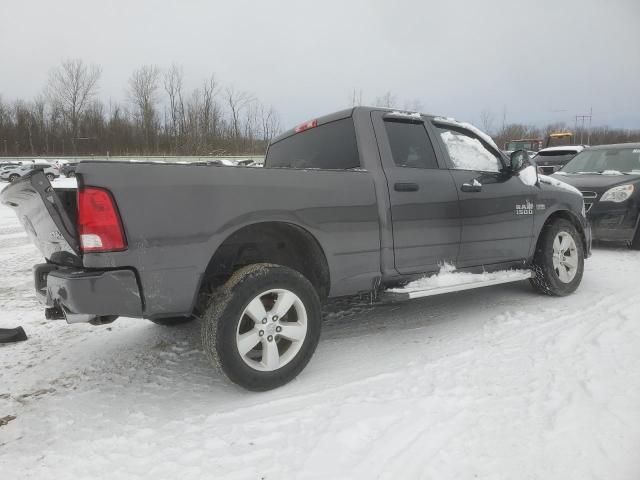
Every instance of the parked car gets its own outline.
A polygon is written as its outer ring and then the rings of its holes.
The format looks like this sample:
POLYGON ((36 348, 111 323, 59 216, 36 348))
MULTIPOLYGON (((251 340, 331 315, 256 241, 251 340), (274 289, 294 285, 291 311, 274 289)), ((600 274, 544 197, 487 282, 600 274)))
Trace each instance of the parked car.
MULTIPOLYGON (((536 151, 526 150, 524 150, 526 153, 529 159, 533 159, 537 153, 536 151)), ((516 150, 502 150, 503 155, 504 154, 508 157, 516 150)))
POLYGON ((633 249, 640 249, 640 143, 595 146, 582 152, 553 176, 572 185, 581 190, 585 203, 585 208, 593 229, 594 240, 626 242, 633 249))
POLYGON ((558 170, 568 163, 572 158, 585 149, 585 145, 574 145, 572 146, 564 146, 544 148, 537 152, 533 159, 537 166, 539 173, 550 175, 558 170))
POLYGON ((71 177, 75 177, 76 167, 77 169, 78 162, 68 162, 64 164, 62 164, 60 168, 59 166, 59 171, 61 175, 65 175, 64 176, 69 178, 71 177))
POLYGON ((8 162, 4 161, 0 161, 0 171, 6 168, 12 168, 21 164, 18 162, 10 161, 8 162))
POLYGON ((533 152, 534 154, 542 148, 543 144, 543 139, 537 138, 534 139, 530 138, 511 140, 505 143, 505 151, 512 152, 518 150, 525 150, 533 152))
MULTIPOLYGON (((580 283, 592 240, 581 193, 561 181, 538 175, 522 150, 505 158, 490 138, 472 126, 450 119, 378 108, 356 107, 309 121, 275 138, 269 147, 263 168, 239 168, 216 165, 102 161, 85 161, 77 166, 80 189, 51 189, 43 173, 37 171, 3 189, 0 200, 16 212, 47 261, 34 267, 36 288, 48 318, 65 318, 69 322, 108 323, 118 316, 146 318, 162 325, 175 325, 198 317, 202 319, 202 340, 207 355, 233 382, 252 390, 269 390, 290 381, 307 365, 318 343, 322 321, 320 307, 324 299, 366 292, 384 296, 385 290, 438 271, 444 261, 464 272, 493 272, 517 268, 498 282, 529 279, 537 292, 561 296, 573 293, 580 283)), ((412 298, 497 283, 482 281, 431 289, 415 289, 400 296, 412 298)))
POLYGON ((48 180, 51 181, 60 176, 57 169, 47 162, 43 161, 38 161, 26 162, 25 160, 22 164, 4 169, 0 172, 0 180, 13 182, 22 177, 35 170, 43 170, 48 180))

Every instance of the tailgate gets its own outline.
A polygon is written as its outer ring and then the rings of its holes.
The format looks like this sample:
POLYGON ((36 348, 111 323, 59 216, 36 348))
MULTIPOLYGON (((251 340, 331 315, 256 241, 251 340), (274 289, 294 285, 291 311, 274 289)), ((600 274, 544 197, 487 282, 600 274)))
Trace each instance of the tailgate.
POLYGON ((56 192, 42 170, 38 170, 23 177, 4 188, 0 194, 0 202, 14 210, 30 238, 47 260, 53 263, 64 265, 81 265, 75 225, 75 214, 69 201, 70 196, 76 197, 71 188, 64 192, 56 192))

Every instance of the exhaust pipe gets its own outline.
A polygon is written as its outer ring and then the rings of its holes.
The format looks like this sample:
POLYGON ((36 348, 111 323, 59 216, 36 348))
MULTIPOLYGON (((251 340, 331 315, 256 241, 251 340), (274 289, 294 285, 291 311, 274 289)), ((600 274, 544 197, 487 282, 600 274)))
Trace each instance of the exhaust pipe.
POLYGON ((63 306, 55 305, 57 306, 45 308, 45 318, 48 320, 66 320, 68 324, 83 323, 89 323, 93 325, 103 325, 111 323, 119 317, 112 315, 100 316, 92 314, 80 314, 71 312, 63 306))
POLYGON ((63 308, 64 316, 68 324, 83 323, 91 323, 98 316, 91 314, 81 314, 73 313, 63 308))
POLYGON ((87 323, 91 321, 97 317, 91 314, 80 314, 72 313, 62 306, 56 305, 57 306, 45 308, 45 318, 48 320, 66 320, 68 324, 79 323, 87 323))

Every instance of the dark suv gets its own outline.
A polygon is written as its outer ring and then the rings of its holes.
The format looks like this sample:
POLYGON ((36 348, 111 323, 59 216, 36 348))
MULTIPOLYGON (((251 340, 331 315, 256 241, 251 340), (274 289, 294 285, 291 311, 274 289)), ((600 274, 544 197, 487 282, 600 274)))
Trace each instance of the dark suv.
POLYGON ((78 165, 78 161, 73 163, 67 163, 61 166, 59 170, 61 175, 63 175, 66 177, 75 177, 77 165, 78 165))

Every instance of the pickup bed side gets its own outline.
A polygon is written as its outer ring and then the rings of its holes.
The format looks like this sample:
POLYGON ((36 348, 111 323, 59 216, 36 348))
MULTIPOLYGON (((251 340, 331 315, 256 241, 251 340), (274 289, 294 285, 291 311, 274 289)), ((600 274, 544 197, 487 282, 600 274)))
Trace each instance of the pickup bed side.
MULTIPOLYGON (((380 275, 380 240, 376 193, 372 179, 368 172, 271 169, 211 166, 101 162, 97 163, 82 163, 78 168, 78 175, 86 185, 109 188, 116 200, 126 234, 128 250, 120 252, 83 254, 83 266, 93 269, 135 267, 139 276, 145 307, 144 316, 151 318, 159 316, 186 315, 191 313, 201 281, 212 258, 226 240, 241 236, 247 244, 241 255, 259 257, 262 253, 250 251, 251 244, 257 245, 273 232, 274 225, 294 225, 311 235, 318 243, 326 259, 331 288, 323 286, 331 296, 371 289, 373 280, 380 275)), ((259 258, 233 259, 236 264, 248 263, 259 258)), ((277 245, 284 253, 291 245, 277 245)))

